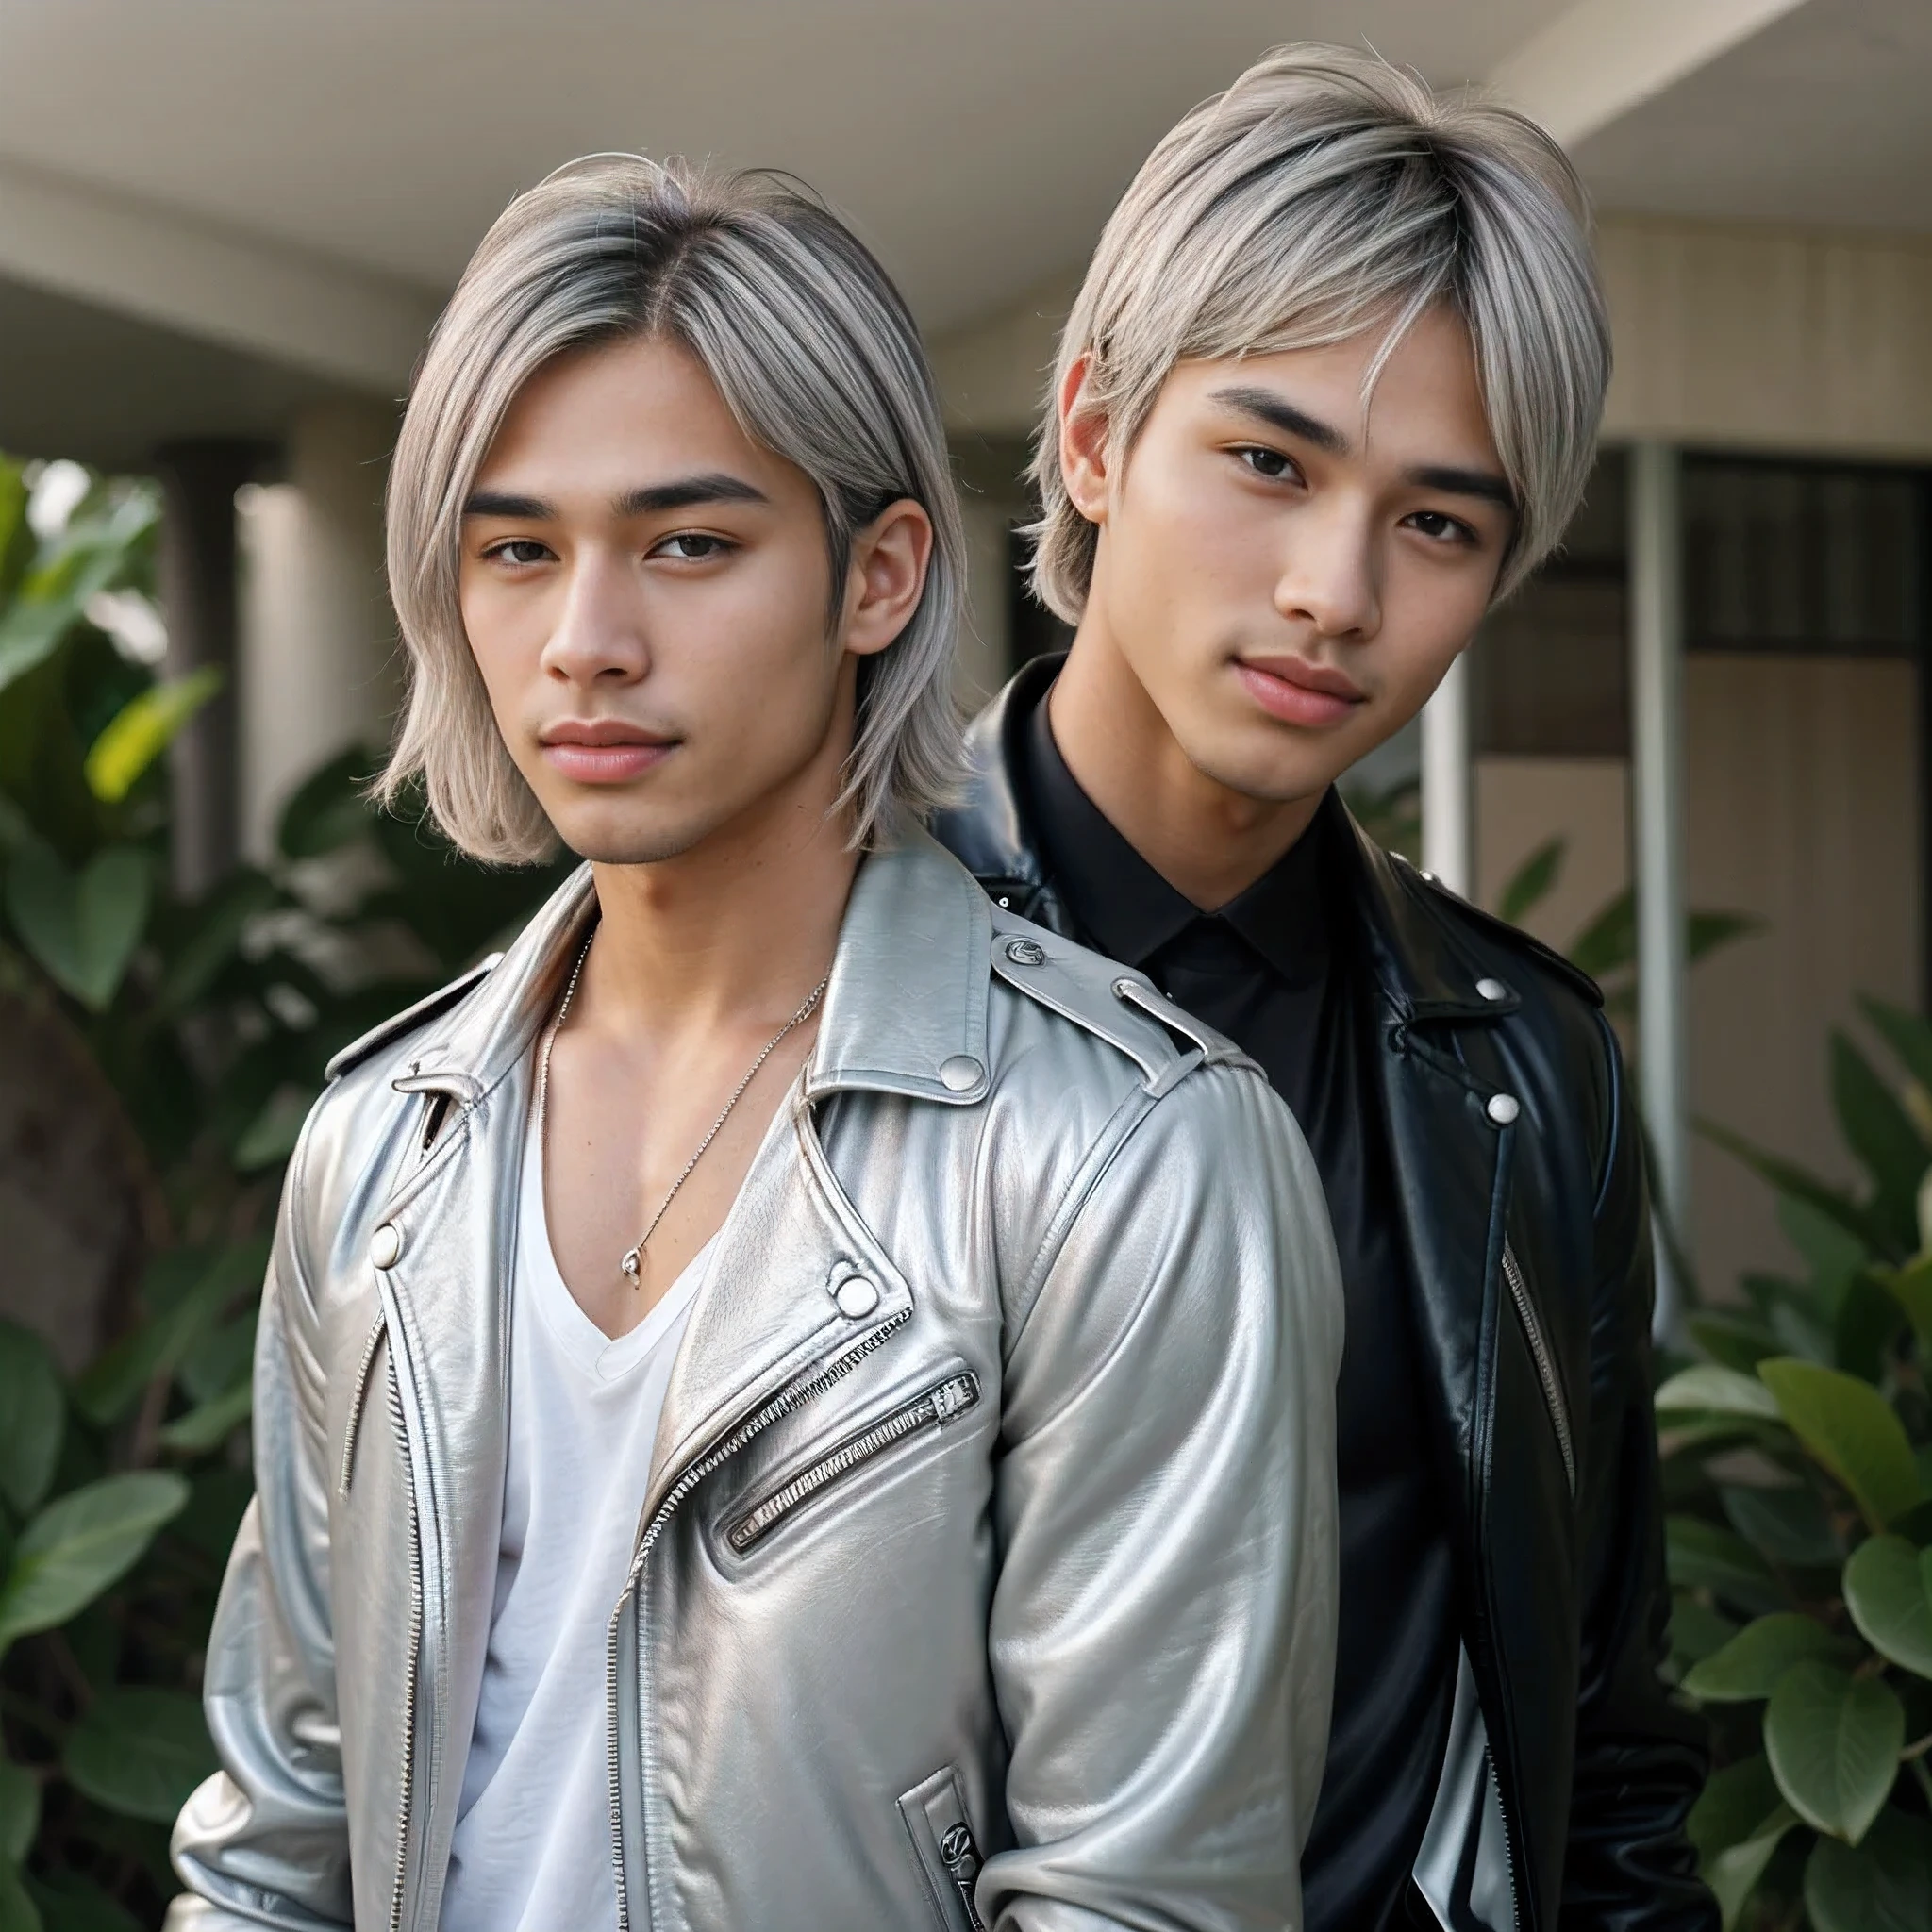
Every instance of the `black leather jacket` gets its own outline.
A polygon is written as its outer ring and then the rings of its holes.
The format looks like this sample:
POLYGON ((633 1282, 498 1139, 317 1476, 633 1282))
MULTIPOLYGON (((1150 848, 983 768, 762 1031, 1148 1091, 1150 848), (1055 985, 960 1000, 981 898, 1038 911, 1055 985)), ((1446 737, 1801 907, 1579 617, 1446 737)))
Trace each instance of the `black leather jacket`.
MULTIPOLYGON (((1354 899, 1381 1000, 1379 1071, 1395 1181, 1413 1271, 1419 1354, 1452 1507, 1462 1642, 1481 1721, 1457 1726, 1443 1784, 1456 1781, 1457 1737, 1490 1750, 1508 1859, 1487 1909, 1478 1891, 1469 1924, 1514 1920, 1521 1928, 1716 1928, 1718 1909, 1696 1874, 1683 1826, 1708 1766, 1700 1724, 1671 1703, 1657 1674, 1668 1614, 1651 1381, 1652 1241, 1640 1136, 1618 1050, 1595 985, 1554 953, 1433 884, 1357 832, 1354 899)), ((1058 659, 1028 665, 972 726, 969 795, 933 827, 1000 904, 1055 931, 1072 928, 1028 822, 1022 729, 1057 673, 1058 659)), ((1481 1798, 1467 1812, 1463 1908, 1484 1833, 1481 1798)))

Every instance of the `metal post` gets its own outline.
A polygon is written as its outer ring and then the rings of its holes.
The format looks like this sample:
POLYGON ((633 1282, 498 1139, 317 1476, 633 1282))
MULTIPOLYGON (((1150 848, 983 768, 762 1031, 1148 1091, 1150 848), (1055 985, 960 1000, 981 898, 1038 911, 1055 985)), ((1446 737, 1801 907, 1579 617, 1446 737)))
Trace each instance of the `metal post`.
MULTIPOLYGON (((1680 1250, 1688 1254, 1690 1235, 1687 926, 1684 880, 1684 815, 1682 547, 1680 458, 1674 448, 1644 442, 1631 450, 1629 469, 1630 591, 1635 873, 1640 1091, 1655 1168, 1653 1178, 1657 1210, 1680 1250)), ((1683 1307, 1683 1289, 1659 1241, 1655 1333, 1662 1340, 1675 1335, 1683 1307)))
POLYGON ((1467 651, 1457 658, 1422 713, 1421 807, 1424 869, 1449 889, 1467 898, 1474 898, 1475 885, 1471 676, 1467 651))

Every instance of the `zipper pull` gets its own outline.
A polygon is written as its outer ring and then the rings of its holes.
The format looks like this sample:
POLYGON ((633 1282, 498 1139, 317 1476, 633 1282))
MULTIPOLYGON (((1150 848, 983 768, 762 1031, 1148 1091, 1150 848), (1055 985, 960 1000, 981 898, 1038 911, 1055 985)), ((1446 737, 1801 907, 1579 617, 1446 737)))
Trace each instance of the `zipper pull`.
POLYGON ((982 1862, 969 1826, 962 1822, 948 1828, 941 1841, 940 1855, 958 1893, 972 1932, 984 1932, 984 1924, 975 1906, 974 1886, 982 1862))

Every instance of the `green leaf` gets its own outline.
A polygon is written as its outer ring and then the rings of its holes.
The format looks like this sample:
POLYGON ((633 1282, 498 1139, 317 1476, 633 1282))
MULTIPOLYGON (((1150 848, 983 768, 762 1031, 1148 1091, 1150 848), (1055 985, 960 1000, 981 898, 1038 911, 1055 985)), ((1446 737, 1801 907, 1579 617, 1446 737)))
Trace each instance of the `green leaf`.
POLYGON ((1718 1898, 1726 1932, 1735 1924, 1738 1914, 1782 1837, 1800 1821, 1781 1800, 1767 1759, 1760 1754, 1712 1774, 1688 1818, 1688 1832, 1699 1855, 1700 1873, 1718 1898))
POLYGON ((110 588, 126 571, 137 544, 158 519, 157 499, 146 491, 127 497, 106 522, 73 531, 53 557, 32 568, 0 616, 0 691, 47 659, 56 651, 97 591, 110 588))
POLYGON ((1879 1536, 1869 1539, 1853 1555, 1843 1569, 1843 1586, 1847 1607, 1860 1633, 1885 1658, 1923 1677, 1932 1678, 1932 1586, 1919 1550, 1898 1536, 1879 1536))
POLYGON ((1701 1118, 1694 1123, 1699 1135, 1730 1153, 1786 1199, 1801 1203, 1858 1242, 1861 1262, 1870 1253, 1894 1254, 1883 1225, 1849 1196, 1821 1181, 1792 1162, 1764 1151, 1740 1135, 1708 1119, 1701 1118))
POLYGON ((0 1652, 20 1636, 54 1627, 63 1623, 127 1572, 146 1550, 156 1532, 186 1504, 190 1491, 182 1478, 170 1473, 142 1472, 106 1477, 58 1499, 30 1523, 19 1541, 12 1566, 0 1591, 0 1652))
POLYGON ((1833 1326, 1832 1364, 1845 1373, 1874 1385, 1883 1378, 1890 1349, 1906 1324, 1896 1299, 1887 1291, 1875 1268, 1864 1268, 1854 1275, 1840 1300, 1833 1326))
POLYGON ((238 1139, 233 1149, 233 1161, 239 1173, 255 1174, 287 1158, 293 1151, 308 1116, 320 1093, 316 1088, 287 1084, 277 1087, 238 1139))
POLYGON ((1746 1626, 1721 1650, 1693 1667, 1686 1675, 1682 1689, 1702 1702, 1731 1702, 1768 1698, 1787 1669, 1807 1660, 1848 1660, 1845 1644, 1812 1618, 1795 1613, 1782 1612, 1761 1617, 1746 1626))
POLYGON ((1584 930, 1574 939, 1566 950, 1570 960, 1581 971, 1598 980, 1633 962, 1636 956, 1636 925, 1634 894, 1627 889, 1607 904, 1584 930))
POLYGON ((250 1416, 252 1405, 252 1383, 244 1379, 224 1393, 203 1403, 160 1431, 158 1441, 166 1447, 176 1452, 202 1453, 221 1445, 250 1416))
POLYGON ((41 1338, 13 1323, 0 1319, 0 1496, 22 1519, 31 1514, 44 1497, 54 1474, 65 1427, 65 1397, 52 1354, 41 1338))
POLYGON ((219 666, 208 665, 185 677, 158 682, 126 704, 97 737, 86 756, 83 773, 94 796, 108 804, 119 803, 190 719, 220 691, 225 678, 219 666))
POLYGON ((1932 1924, 1932 1826, 1888 1807, 1856 1849, 1825 1838, 1817 1843, 1807 1865, 1803 1896, 1814 1932, 1924 1932, 1932 1924))
POLYGON ((41 1807, 40 1781, 25 1768, 0 1757, 0 1865, 24 1863, 38 1830, 41 1807))
POLYGON ((1774 1205, 1779 1227, 1811 1270, 1809 1279, 1797 1291, 1808 1300, 1812 1313, 1828 1320, 1835 1317, 1838 1304, 1857 1272, 1870 1263, 1870 1241, 1847 1230, 1840 1221, 1808 1200, 1786 1193, 1774 1205))
POLYGON ((1857 1003, 1868 1022, 1890 1047, 1910 1076, 1932 1093, 1932 1026, 1924 1019, 1869 995, 1859 994, 1857 1003))
POLYGON ((1722 1649, 1737 1633, 1738 1625, 1731 1620, 1705 1607, 1693 1596, 1679 1592, 1674 1597, 1668 1635, 1671 1656, 1693 1664, 1722 1649))
POLYGON ((1917 1247, 1917 1190, 1932 1160, 1932 1153, 1896 1096, 1843 1032, 1834 1030, 1830 1038, 1831 1088, 1843 1137, 1875 1183, 1872 1211, 1885 1222, 1891 1241, 1907 1254, 1917 1247))
POLYGON ((1757 1552, 1732 1531, 1684 1514, 1667 1518, 1666 1532, 1669 1578, 1674 1587, 1687 1590, 1707 1589, 1723 1601, 1753 1615, 1781 1610, 1787 1607, 1786 1594, 1757 1552))
POLYGON ((158 999, 168 1013, 177 1013, 205 995, 236 954, 250 923, 259 915, 288 903, 280 889, 261 872, 243 868, 234 872, 194 909, 193 924, 167 961, 158 999))
POLYGON ((246 1379, 251 1370, 258 1310, 251 1308, 206 1337, 183 1359, 179 1372, 180 1384, 194 1404, 206 1402, 231 1390, 238 1382, 246 1379))
POLYGON ((1775 1397, 1781 1413, 1813 1457, 1846 1486, 1874 1533, 1913 1507, 1924 1493, 1903 1425, 1884 1397, 1867 1382, 1814 1364, 1782 1357, 1760 1363, 1757 1374, 1775 1397))
POLYGON ((1657 1413, 1730 1414, 1776 1423, 1781 1417, 1775 1398, 1758 1378, 1713 1364, 1698 1364, 1669 1378, 1657 1391, 1655 1405, 1657 1413))
POLYGON ((1707 1311, 1688 1316, 1686 1324, 1691 1340, 1722 1366, 1751 1375, 1757 1363, 1766 1357, 1783 1352, 1769 1328, 1761 1322, 1749 1315, 1707 1311))
POLYGON ((1497 907, 1498 917, 1510 924, 1517 924, 1550 893, 1560 873, 1568 841, 1558 834, 1539 846, 1521 865, 1504 887, 1497 907))
POLYGON ((1921 1254, 1902 1268, 1892 1271, 1879 1271, 1878 1277, 1905 1312, 1918 1339, 1922 1357, 1932 1357, 1932 1254, 1921 1254))
POLYGON ((115 845, 99 852, 76 876, 47 845, 37 840, 16 851, 8 874, 8 909, 23 943, 58 985, 93 1011, 103 1010, 110 1004, 146 924, 152 894, 152 871, 147 856, 133 846, 115 845))
POLYGON ((1722 1506, 1733 1527, 1773 1562, 1799 1568, 1837 1569, 1843 1559, 1843 1550, 1824 1502, 1813 1490, 1800 1483, 1773 1488, 1722 1485, 1719 1491, 1722 1506))
POLYGON ((1763 1719, 1766 1751, 1783 1796, 1803 1820, 1816 1829, 1857 1845, 1870 1828, 1895 1782, 1905 1734, 1905 1713, 1895 1694, 1884 1684, 1822 1662, 1800 1662, 1786 1672, 1774 1689, 1763 1719))
POLYGON ((16 1870, 0 1864, 0 1932, 44 1932, 43 1922, 36 1906, 24 1888, 16 1870))
POLYGON ((383 761, 381 756, 358 747, 345 752, 312 774, 294 791, 283 812, 277 835, 279 848, 285 858, 301 859, 322 856, 370 831, 375 812, 362 794, 362 787, 383 761))
MULTIPOLYGON (((263 1237, 216 1252, 213 1257, 196 1257, 185 1289, 159 1314, 112 1346, 83 1373, 71 1391, 75 1407, 94 1424, 105 1428, 123 1416, 156 1375, 172 1372, 215 1323, 228 1304, 245 1289, 259 1282, 266 1265, 268 1242, 263 1237)), ((150 1277, 173 1275, 179 1255, 158 1257, 150 1277)))
POLYGON ((1762 922, 1752 915, 1727 910, 1691 910, 1687 917, 1687 958, 1689 963, 1695 963, 1727 945, 1762 930, 1762 922))
POLYGON ((68 1735, 61 1761, 69 1780, 86 1796, 117 1814, 171 1824, 193 1790, 218 1767, 198 1700, 182 1692, 159 1689, 117 1687, 97 1698, 68 1735))

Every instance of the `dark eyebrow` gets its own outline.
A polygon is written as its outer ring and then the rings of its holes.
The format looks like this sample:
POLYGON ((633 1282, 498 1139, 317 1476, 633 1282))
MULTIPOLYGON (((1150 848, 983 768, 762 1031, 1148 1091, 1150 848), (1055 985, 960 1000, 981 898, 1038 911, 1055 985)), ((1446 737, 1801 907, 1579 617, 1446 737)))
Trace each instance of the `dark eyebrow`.
POLYGON ((1416 487, 1491 502, 1514 514, 1518 508, 1515 493, 1506 478, 1494 473, 1453 467, 1423 466, 1407 472, 1406 480, 1416 487))
POLYGON ((620 518, 659 513, 708 503, 728 502, 769 503, 767 495, 750 483, 728 473, 707 473, 631 491, 616 499, 615 508, 620 518))
MULTIPOLYGON (((723 472, 700 474, 656 485, 642 486, 620 495, 613 504, 617 516, 624 518, 661 513, 708 503, 728 502, 768 503, 769 498, 750 482, 723 472)), ((463 515, 526 521, 555 521, 558 514, 556 506, 543 499, 501 491, 479 491, 472 492, 464 504, 463 515)))
POLYGON ((1284 433, 1297 438, 1330 455, 1342 456, 1349 453, 1351 443, 1342 432, 1296 408, 1266 389, 1249 386, 1236 386, 1214 391, 1210 400, 1254 418, 1284 433))

